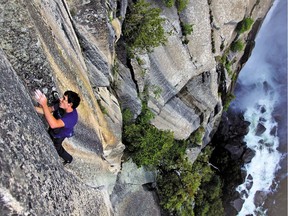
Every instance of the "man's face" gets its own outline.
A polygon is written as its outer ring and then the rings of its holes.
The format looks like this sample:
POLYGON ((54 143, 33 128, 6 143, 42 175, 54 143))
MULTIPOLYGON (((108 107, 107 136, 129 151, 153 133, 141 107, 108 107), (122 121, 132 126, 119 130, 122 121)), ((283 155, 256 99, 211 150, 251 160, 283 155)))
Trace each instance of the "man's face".
POLYGON ((59 107, 65 110, 70 106, 72 105, 69 103, 68 102, 68 96, 64 95, 60 100, 60 102, 59 107))

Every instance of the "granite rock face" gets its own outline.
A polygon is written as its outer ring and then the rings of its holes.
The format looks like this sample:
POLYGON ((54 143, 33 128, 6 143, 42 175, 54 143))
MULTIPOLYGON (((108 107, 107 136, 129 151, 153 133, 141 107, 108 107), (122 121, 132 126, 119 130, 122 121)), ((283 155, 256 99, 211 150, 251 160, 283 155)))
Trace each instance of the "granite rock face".
POLYGON ((162 9, 161 16, 166 19, 164 27, 166 31, 171 33, 165 46, 157 47, 152 53, 139 55, 128 63, 125 57, 125 48, 117 45, 121 39, 121 27, 126 14, 128 1, 72 0, 34 0, 28 1, 2 0, 0 6, 0 62, 1 84, 0 125, 1 129, 0 146, 1 160, 0 203, 1 211, 6 215, 18 214, 23 215, 60 215, 161 215, 155 195, 146 186, 155 183, 155 175, 142 169, 138 169, 130 162, 122 164, 121 158, 125 147, 122 141, 122 110, 129 109, 135 118, 141 113, 141 97, 147 89, 149 96, 148 105, 156 115, 152 122, 158 129, 173 130, 176 139, 186 139, 200 127, 204 127, 203 145, 186 151, 193 162, 203 146, 209 143, 219 123, 223 109, 223 95, 228 94, 232 84, 232 77, 218 60, 225 52, 234 63, 231 67, 233 71, 239 68, 239 62, 244 63, 243 54, 247 58, 249 50, 236 53, 227 50, 234 39, 254 40, 248 32, 238 36, 235 30, 238 22, 249 15, 259 24, 252 29, 255 34, 271 4, 271 0, 259 1, 255 0, 237 1, 191 1, 183 12, 178 13, 175 7, 167 8, 159 1, 150 1, 153 5, 162 9), (82 100, 78 109, 79 121, 75 129, 75 136, 64 141, 64 147, 74 156, 74 162, 67 167, 63 167, 50 139, 46 131, 47 125, 43 117, 34 112, 33 92, 38 88, 48 95, 55 89, 61 94, 68 89, 78 92, 82 100), (193 33, 186 38, 191 42, 184 44, 180 22, 193 24, 193 33), (146 203, 148 207, 134 208, 140 203, 146 203))
POLYGON ((33 107, 32 101, 27 93, 27 90, 17 76, 15 72, 2 51, 0 53, 0 63, 1 77, 0 84, 1 92, 0 96, 1 100, 0 111, 0 128, 1 136, 0 141, 1 149, 0 154, 1 158, 0 207, 1 215, 57 215, 61 214, 70 215, 110 215, 110 211, 103 195, 98 189, 89 186, 81 181, 63 167, 51 140, 49 136, 38 117, 33 107))
POLYGON ((271 5, 271 1, 260 2, 256 1, 197 1, 190 1, 185 9, 182 13, 178 14, 176 8, 172 8, 168 9, 159 2, 157 4, 152 1, 153 5, 160 7, 163 11, 162 15, 166 20, 164 27, 166 31, 171 34, 166 45, 155 49, 153 53, 149 54, 148 58, 142 55, 138 56, 142 61, 141 70, 138 65, 132 64, 134 76, 139 88, 140 94, 143 84, 143 75, 140 74, 144 69, 145 73, 144 81, 148 83, 150 96, 149 105, 156 115, 155 119, 151 122, 158 128, 173 131, 176 139, 187 139, 191 133, 202 126, 206 129, 205 133, 204 144, 208 143, 215 132, 220 120, 223 106, 223 99, 220 95, 226 95, 231 89, 232 77, 225 68, 219 69, 219 59, 226 54, 230 59, 232 72, 234 69, 236 78, 240 60, 243 57, 244 51, 235 53, 230 50, 230 46, 233 41, 237 39, 244 41, 248 39, 248 32, 239 35, 235 31, 237 24, 246 17, 251 17, 257 22, 263 18, 271 5), (184 23, 193 24, 193 30, 192 34, 187 36, 188 44, 182 43, 183 37, 180 22, 184 23), (155 89, 160 89, 160 95, 155 96, 155 89))

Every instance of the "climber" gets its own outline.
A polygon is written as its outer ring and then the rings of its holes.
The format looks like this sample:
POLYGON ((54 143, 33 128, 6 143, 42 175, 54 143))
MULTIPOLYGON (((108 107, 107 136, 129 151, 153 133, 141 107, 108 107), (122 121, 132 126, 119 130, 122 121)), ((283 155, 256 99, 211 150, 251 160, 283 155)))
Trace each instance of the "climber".
POLYGON ((35 107, 36 112, 40 114, 44 114, 44 116, 49 126, 48 132, 53 142, 59 156, 63 158, 64 160, 63 164, 65 165, 72 162, 73 158, 67 151, 63 148, 62 143, 65 138, 73 136, 73 129, 77 122, 78 118, 78 114, 76 109, 80 102, 80 98, 76 92, 70 91, 65 91, 63 98, 59 99, 59 102, 54 105, 50 107, 48 105, 46 96, 39 90, 35 90, 35 98, 40 106, 35 107))

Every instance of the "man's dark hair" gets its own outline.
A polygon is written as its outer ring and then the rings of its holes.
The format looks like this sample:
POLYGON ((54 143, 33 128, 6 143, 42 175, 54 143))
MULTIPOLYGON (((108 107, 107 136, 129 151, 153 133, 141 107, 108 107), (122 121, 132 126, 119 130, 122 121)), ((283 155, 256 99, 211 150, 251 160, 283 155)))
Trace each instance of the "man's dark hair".
POLYGON ((81 99, 80 98, 77 93, 67 90, 69 91, 67 91, 63 94, 68 97, 68 103, 72 103, 72 107, 73 109, 77 108, 79 104, 81 99))

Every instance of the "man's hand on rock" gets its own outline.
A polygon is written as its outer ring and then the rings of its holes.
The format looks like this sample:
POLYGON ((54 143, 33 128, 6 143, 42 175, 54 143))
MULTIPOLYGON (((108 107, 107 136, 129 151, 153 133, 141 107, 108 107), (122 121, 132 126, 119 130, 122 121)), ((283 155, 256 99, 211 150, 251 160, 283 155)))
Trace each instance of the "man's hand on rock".
POLYGON ((45 95, 46 94, 44 94, 39 90, 37 89, 35 92, 35 98, 38 103, 43 107, 43 106, 47 105, 47 99, 45 95))

